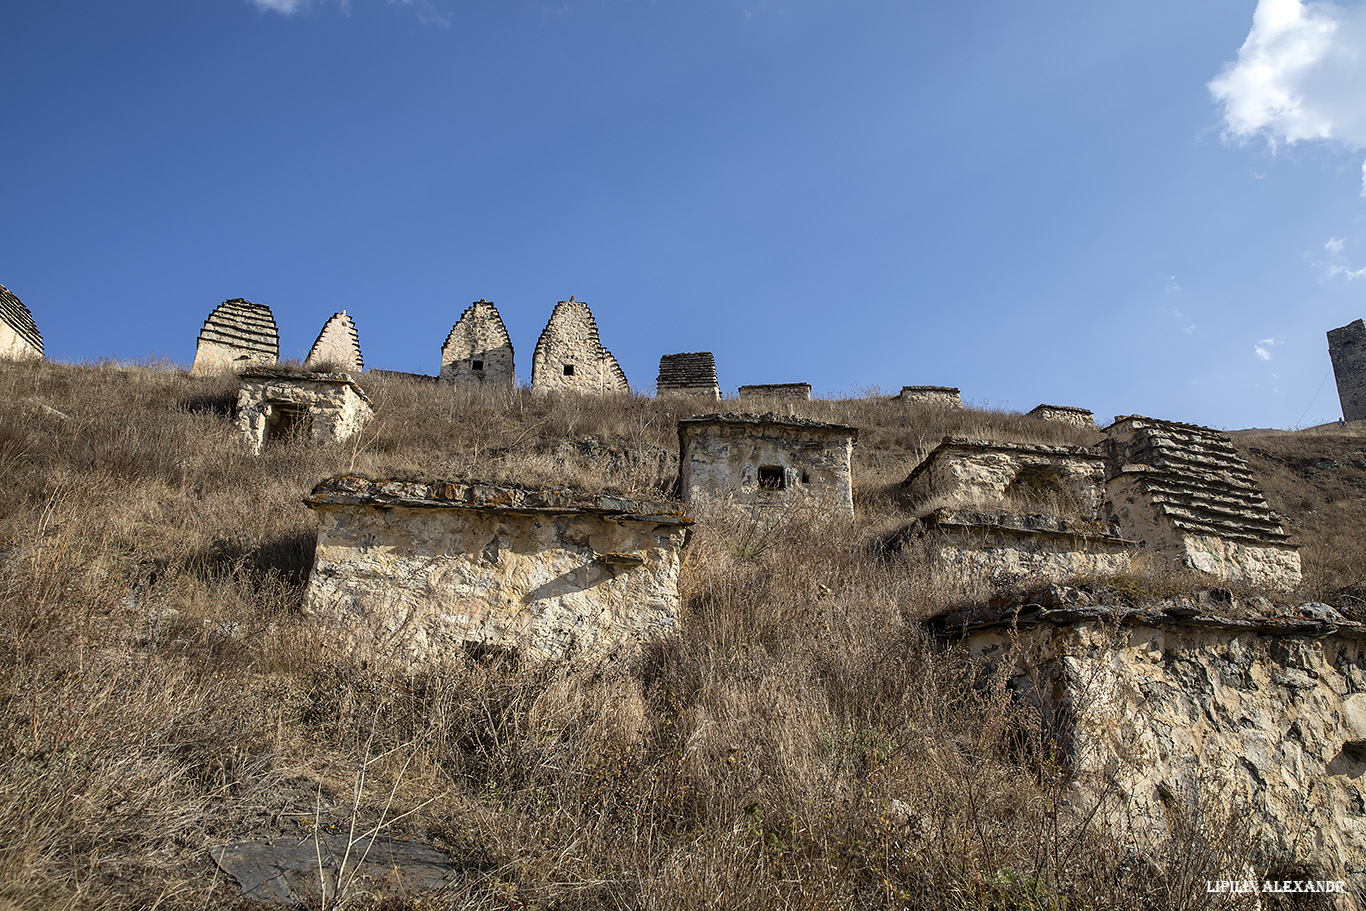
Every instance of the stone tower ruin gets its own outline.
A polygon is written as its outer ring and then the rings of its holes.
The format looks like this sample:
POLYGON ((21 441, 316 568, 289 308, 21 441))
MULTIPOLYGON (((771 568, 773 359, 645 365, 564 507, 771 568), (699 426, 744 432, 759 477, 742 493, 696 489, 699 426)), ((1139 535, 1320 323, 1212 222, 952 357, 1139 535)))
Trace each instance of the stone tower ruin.
POLYGON ((601 343, 595 320, 586 303, 578 301, 571 295, 570 300, 558 302, 546 327, 539 338, 533 356, 532 391, 570 390, 588 392, 629 392, 629 384, 616 359, 601 343))
POLYGON ((1327 332, 1330 356, 1336 380, 1344 420, 1349 422, 1366 420, 1366 324, 1360 318, 1345 326, 1327 332))
POLYGON ((720 400, 720 391, 716 375, 714 356, 711 352, 696 352, 665 355, 661 357, 657 385, 657 396, 661 397, 670 394, 680 394, 698 396, 714 400, 720 400))
POLYGON ((191 373, 197 375, 241 370, 253 365, 268 365, 278 362, 279 348, 278 330, 270 307, 238 298, 226 301, 214 309, 201 329, 191 373))
POLYGON ((342 311, 333 315, 325 324, 306 359, 304 368, 312 370, 324 365, 330 365, 334 371, 351 372, 363 372, 363 359, 359 343, 357 330, 354 321, 346 312, 342 311))
POLYGON ((513 348, 506 328, 497 309, 492 302, 482 299, 467 307, 450 332, 442 348, 442 361, 439 376, 441 381, 463 386, 511 386, 515 381, 513 348))
POLYGON ((11 359, 37 359, 43 357, 43 341, 30 312, 21 301, 4 286, 0 284, 0 358, 11 359))

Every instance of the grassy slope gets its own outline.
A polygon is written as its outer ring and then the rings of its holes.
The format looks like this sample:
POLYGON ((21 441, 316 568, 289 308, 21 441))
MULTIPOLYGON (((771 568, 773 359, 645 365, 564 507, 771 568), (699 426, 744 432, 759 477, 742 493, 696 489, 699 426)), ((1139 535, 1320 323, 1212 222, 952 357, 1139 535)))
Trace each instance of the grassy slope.
MULTIPOLYGON (((354 817, 421 836, 449 849, 468 869, 459 894, 384 907, 966 907, 1071 901, 1129 907, 1183 888, 1198 904, 1205 868, 1158 880, 1127 865, 1124 853, 1089 830, 1059 822, 1057 774, 1032 720, 955 655, 924 642, 917 620, 967 592, 948 589, 913 559, 872 559, 871 541, 905 520, 891 505, 890 490, 944 434, 1023 442, 1092 443, 1098 435, 989 411, 930 416, 875 398, 794 405, 796 414, 858 426, 856 528, 803 523, 765 530, 702 523, 685 562, 682 632, 627 667, 520 667, 471 661, 422 678, 375 674, 336 657, 302 623, 297 608, 312 556, 313 518, 298 500, 320 478, 337 472, 458 478, 662 496, 674 479, 675 421, 690 405, 637 398, 543 400, 519 390, 483 395, 396 380, 368 382, 379 416, 352 447, 278 446, 253 459, 231 429, 233 379, 192 379, 173 370, 0 363, 0 807, 0 907, 239 907, 240 895, 216 878, 206 848, 245 835, 301 834, 354 817)), ((1327 429, 1310 434, 1247 433, 1237 440, 1266 479, 1270 499, 1300 530, 1307 570, 1303 596, 1321 597, 1361 584, 1366 435, 1327 429), (1306 465, 1326 452, 1338 467, 1306 465)), ((1211 870, 1222 862, 1220 831, 1207 825, 1193 833, 1211 870)))

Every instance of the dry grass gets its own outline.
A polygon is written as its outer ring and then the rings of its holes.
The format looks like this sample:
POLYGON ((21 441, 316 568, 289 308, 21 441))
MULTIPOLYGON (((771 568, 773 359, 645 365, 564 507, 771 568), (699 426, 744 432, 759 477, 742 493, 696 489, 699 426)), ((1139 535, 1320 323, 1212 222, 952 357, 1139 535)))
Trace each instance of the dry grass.
MULTIPOLYGON (((521 389, 476 393, 394 379, 367 382, 378 416, 354 446, 286 444, 253 458, 230 426, 234 380, 194 379, 156 364, 139 367, 0 364, 0 815, 0 908, 248 908, 208 859, 208 847, 250 835, 304 834, 329 820, 392 824, 449 850, 465 871, 452 894, 402 899, 345 896, 344 906, 381 908, 926 908, 1203 907, 1203 880, 1227 869, 1237 840, 1217 825, 1191 825, 1181 864, 1159 872, 1063 809, 1059 770, 1037 720, 962 656, 925 640, 918 620, 966 593, 946 589, 914 555, 875 559, 873 543, 900 520, 889 493, 942 435, 980 435, 1015 442, 1091 443, 1097 435, 995 412, 921 413, 875 397, 792 406, 800 415, 860 426, 856 528, 796 516, 779 526, 700 523, 684 564, 682 635, 661 641, 629 667, 523 666, 474 659, 427 676, 386 675, 331 659, 298 617, 316 526, 299 499, 319 478, 338 472, 466 478, 659 496, 674 484, 675 419, 696 409, 679 400, 538 398, 521 389)), ((1305 540, 1311 590, 1342 587, 1355 570, 1305 540)), ((1273 471, 1272 501, 1293 514, 1297 495, 1329 506, 1347 496, 1336 486, 1316 493, 1273 471)), ((1266 451, 1289 455, 1289 443, 1262 441, 1266 451)))

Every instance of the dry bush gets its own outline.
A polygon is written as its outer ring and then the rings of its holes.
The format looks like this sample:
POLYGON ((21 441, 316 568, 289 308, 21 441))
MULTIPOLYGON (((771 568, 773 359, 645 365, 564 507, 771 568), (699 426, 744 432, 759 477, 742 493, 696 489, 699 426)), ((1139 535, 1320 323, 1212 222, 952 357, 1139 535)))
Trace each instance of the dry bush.
MULTIPOLYGON (((1072 819, 1061 801, 1060 774, 1038 718, 964 656, 926 639, 919 621, 944 605, 982 593, 948 585, 912 552, 884 557, 876 541, 904 520, 889 493, 945 434, 1058 444, 1089 444, 1097 434, 992 411, 922 412, 877 397, 785 405, 794 414, 858 426, 856 525, 796 513, 771 524, 707 516, 697 527, 683 567, 680 630, 622 666, 522 666, 508 659, 466 659, 416 676, 336 659, 298 616, 317 525, 299 500, 319 479, 335 473, 460 478, 658 497, 674 485, 677 417, 743 403, 532 395, 526 388, 467 390, 395 377, 362 377, 377 415, 348 445, 284 444, 254 457, 232 427, 233 378, 191 378, 166 366, 0 364, 0 693, 0 904, 20 908, 245 907, 208 858, 208 848, 244 837, 307 835, 315 826, 384 825, 440 844, 461 864, 461 881, 450 895, 397 899, 345 894, 346 907, 716 908, 733 907, 977 908, 1163 907, 1159 876, 1107 836, 1072 819)), ((1190 844, 1220 844, 1221 830, 1193 826, 1190 844)), ((1208 850, 1193 876, 1229 855, 1208 850)))

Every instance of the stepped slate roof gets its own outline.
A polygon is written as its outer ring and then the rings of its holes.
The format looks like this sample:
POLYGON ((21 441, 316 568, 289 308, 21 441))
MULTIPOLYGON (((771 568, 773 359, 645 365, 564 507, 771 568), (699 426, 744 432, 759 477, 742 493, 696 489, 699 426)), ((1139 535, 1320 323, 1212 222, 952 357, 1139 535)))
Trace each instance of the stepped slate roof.
POLYGON ((0 284, 0 317, 22 338, 31 345, 41 354, 43 350, 43 338, 36 325, 30 312, 20 300, 4 286, 0 284))

